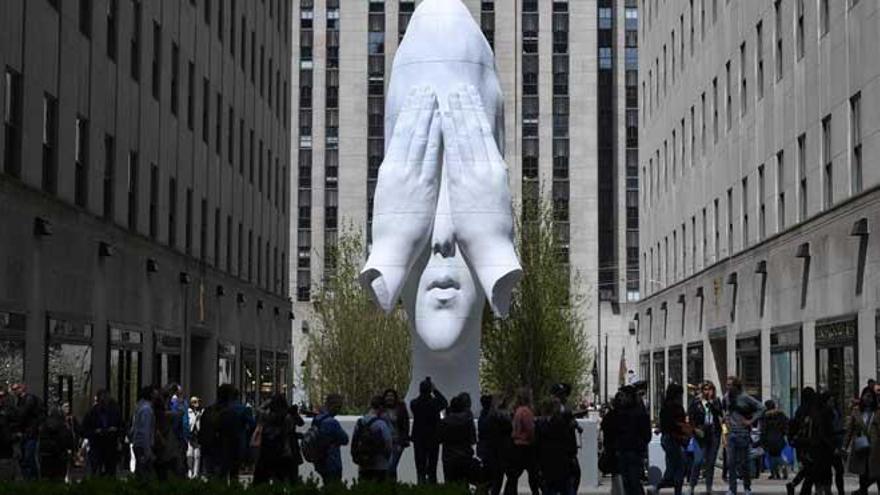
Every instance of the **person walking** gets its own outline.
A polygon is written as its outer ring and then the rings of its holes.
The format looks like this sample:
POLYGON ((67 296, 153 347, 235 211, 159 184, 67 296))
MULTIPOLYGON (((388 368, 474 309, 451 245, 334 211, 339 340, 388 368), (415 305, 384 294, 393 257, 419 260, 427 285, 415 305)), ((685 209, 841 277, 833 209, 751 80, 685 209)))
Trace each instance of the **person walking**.
POLYGON ((859 476, 859 484, 858 495, 866 495, 870 486, 876 484, 880 491, 880 420, 877 413, 877 400, 872 387, 868 386, 862 391, 858 405, 854 407, 847 421, 847 430, 844 443, 849 449, 849 471, 859 476))
POLYGON ((15 458, 15 446, 16 440, 14 430, 14 424, 16 420, 16 413, 13 402, 9 396, 5 385, 0 384, 0 482, 6 482, 13 481, 16 477, 18 469, 15 458))
POLYGON ((786 438, 789 420, 785 413, 779 409, 774 401, 768 399, 765 403, 766 412, 761 422, 761 445, 763 445, 769 459, 770 473, 770 479, 788 479, 787 465, 781 456, 786 444, 786 438))
POLYGON ((832 469, 835 447, 834 414, 830 405, 831 393, 824 391, 819 393, 813 402, 809 415, 810 440, 808 449, 811 462, 808 473, 804 481, 801 493, 809 494, 815 486, 817 494, 830 495, 832 482, 832 469))
POLYGON ((685 474, 685 454, 684 449, 691 437, 693 428, 687 422, 687 417, 682 403, 684 391, 681 385, 673 383, 667 387, 660 413, 661 444, 665 454, 665 464, 666 468, 663 478, 657 487, 657 493, 663 487, 673 487, 675 495, 681 495, 685 474))
POLYGON ((153 447, 155 476, 158 480, 164 481, 172 477, 184 477, 184 472, 183 466, 185 458, 185 452, 181 439, 181 434, 177 429, 184 423, 181 417, 184 413, 181 409, 172 405, 170 388, 159 392, 158 398, 152 402, 155 418, 155 435, 153 447))
POLYGON ((136 403, 134 416, 131 422, 131 428, 129 435, 135 458, 135 475, 141 479, 153 478, 155 457, 153 449, 156 432, 156 418, 153 401, 158 399, 158 389, 153 386, 145 386, 140 390, 137 403, 136 403))
POLYGON ((96 393, 94 405, 85 416, 82 423, 83 434, 88 442, 88 462, 91 476, 106 477, 115 477, 119 458, 119 442, 123 429, 121 413, 118 406, 105 388, 96 393))
POLYGON ((444 479, 446 483, 457 483, 466 485, 476 482, 478 464, 474 456, 474 445, 477 441, 473 415, 471 411, 471 399, 468 393, 461 393, 452 399, 444 417, 441 421, 438 432, 440 443, 442 447, 442 456, 444 479))
POLYGON ((410 438, 413 444, 418 484, 437 483, 437 467, 439 455, 439 443, 437 435, 441 412, 447 409, 448 405, 447 399, 433 384, 429 376, 419 384, 419 395, 410 402, 410 408, 413 420, 410 438))
POLYGON ((324 407, 312 421, 312 428, 316 428, 316 450, 320 451, 314 463, 316 472, 321 476, 324 485, 341 483, 343 473, 340 447, 348 445, 349 437, 335 417, 342 410, 343 404, 342 396, 337 394, 329 394, 325 399, 324 407))
POLYGON ((531 390, 527 388, 522 388, 518 391, 512 426, 512 432, 513 448, 511 452, 511 458, 506 475, 505 495, 517 495, 519 478, 524 471, 528 473, 528 482, 532 495, 537 495, 540 488, 534 442, 535 427, 534 423, 535 417, 532 406, 532 397, 531 390))
POLYGON ((729 493, 733 495, 737 494, 738 478, 742 476, 743 486, 746 494, 751 495, 751 470, 749 464, 749 457, 751 446, 751 429, 762 417, 765 411, 764 405, 759 401, 744 392, 741 380, 737 377, 733 376, 727 379, 727 392, 722 404, 725 412, 725 422, 729 429, 727 444, 728 475, 729 493))
POLYGON ((837 398, 835 394, 830 394, 829 399, 829 405, 832 415, 832 421, 834 445, 832 461, 833 477, 834 486, 836 487, 838 495, 845 495, 845 486, 844 482, 845 470, 845 464, 844 459, 846 455, 845 452, 844 441, 846 434, 846 428, 844 422, 844 417, 841 409, 837 403, 837 398))
POLYGON ((294 484, 300 482, 299 473, 299 468, 304 462, 300 442, 302 435, 296 429, 302 426, 306 423, 300 414, 298 405, 292 404, 288 409, 286 419, 287 442, 290 454, 288 461, 288 469, 290 469, 289 481, 294 484))
POLYGON ((255 426, 255 420, 250 410, 238 400, 239 392, 232 384, 223 384, 218 389, 216 403, 206 408, 200 419, 198 440, 201 449, 203 466, 201 469, 210 477, 223 481, 237 482, 241 466, 246 456, 248 440, 255 426))
POLYGON ((816 399, 816 391, 811 387, 805 387, 801 394, 801 402, 789 424, 789 439, 791 446, 795 449, 799 470, 790 482, 786 483, 786 489, 787 495, 794 495, 796 487, 808 477, 812 460, 810 455, 811 431, 810 412, 816 399))
POLYGON ((369 411, 357 421, 352 438, 351 454, 354 462, 359 466, 359 477, 360 481, 377 482, 383 482, 387 479, 391 460, 393 453, 393 435, 389 424, 384 416, 383 406, 386 400, 381 396, 374 396, 371 400, 369 411))
POLYGON ((259 438, 257 447, 258 451, 253 480, 254 485, 264 484, 272 480, 276 482, 285 482, 291 480, 290 461, 291 454, 288 442, 289 436, 287 418, 289 407, 284 396, 276 393, 259 412, 257 429, 259 438))
POLYGON ((22 383, 13 384, 11 389, 16 401, 17 423, 17 432, 20 439, 20 466, 22 477, 27 481, 37 480, 40 476, 38 458, 38 439, 40 426, 44 418, 44 405, 42 400, 35 395, 28 392, 27 384, 22 383))
POLYGON ((184 396, 182 387, 178 384, 172 383, 167 388, 164 394, 165 402, 164 406, 167 412, 168 417, 171 422, 170 426, 174 436, 173 445, 178 451, 173 454, 175 460, 173 467, 173 474, 180 477, 186 477, 188 473, 187 463, 186 463, 189 446, 189 437, 191 429, 189 422, 189 406, 184 396))
POLYGON ((60 408, 53 407, 44 421, 40 426, 38 438, 39 451, 40 473, 42 479, 50 481, 63 482, 66 477, 71 453, 75 445, 74 433, 68 426, 65 421, 64 415, 60 408))
POLYGON ((482 463, 485 474, 488 495, 499 495, 503 487, 504 471, 505 471, 504 454, 510 450, 512 443, 511 435, 512 431, 511 419, 499 409, 496 397, 492 395, 485 395, 480 398, 482 408, 478 420, 477 455, 482 463))
POLYGON ((187 437, 188 442, 186 459, 187 459, 187 478, 194 479, 199 477, 201 473, 201 447, 198 440, 201 418, 203 411, 200 398, 193 395, 190 399, 190 404, 187 411, 189 431, 187 437))
POLYGON ((638 391, 634 386, 628 386, 621 387, 619 392, 620 398, 615 405, 614 436, 614 443, 609 447, 616 451, 617 466, 623 481, 625 495, 643 495, 644 491, 641 480, 648 449, 652 436, 650 416, 638 391))
POLYGON ((689 476, 690 493, 693 494, 699 481, 701 472, 705 481, 706 492, 711 494, 714 480, 715 463, 720 446, 722 429, 721 424, 723 416, 721 403, 717 396, 715 385, 710 380, 701 384, 700 395, 693 400, 688 409, 688 419, 694 430, 694 437, 697 448, 694 453, 694 459, 689 476))
POLYGON ((404 451, 410 444, 409 432, 410 428, 410 419, 408 410, 405 403, 400 400, 398 392, 393 389, 387 389, 383 395, 384 401, 383 408, 385 418, 391 428, 393 440, 393 445, 392 456, 389 463, 388 478, 393 481, 397 480, 398 465, 401 457, 404 451))
POLYGON ((535 431, 537 457, 541 474, 542 488, 542 495, 575 495, 575 487, 573 483, 573 466, 570 460, 577 452, 577 445, 576 440, 571 430, 571 422, 566 416, 560 400, 555 397, 546 402, 542 408, 542 416, 536 420, 535 431))

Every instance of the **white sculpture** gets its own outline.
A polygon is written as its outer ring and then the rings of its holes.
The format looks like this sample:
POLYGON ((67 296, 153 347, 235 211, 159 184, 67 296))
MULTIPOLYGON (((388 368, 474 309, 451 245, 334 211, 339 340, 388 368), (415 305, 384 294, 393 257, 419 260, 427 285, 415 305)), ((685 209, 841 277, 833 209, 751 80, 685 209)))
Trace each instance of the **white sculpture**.
POLYGON ((513 220, 507 168, 500 151, 503 147, 503 98, 494 65, 493 52, 467 8, 458 0, 424 0, 415 11, 394 61, 386 104, 386 156, 380 168, 374 200, 372 248, 359 280, 385 311, 393 310, 401 293, 412 331, 412 379, 407 398, 417 395, 419 382, 429 375, 438 389, 448 396, 466 391, 478 402, 481 316, 486 297, 496 315, 503 317, 508 313, 511 292, 523 273, 513 244, 513 220))

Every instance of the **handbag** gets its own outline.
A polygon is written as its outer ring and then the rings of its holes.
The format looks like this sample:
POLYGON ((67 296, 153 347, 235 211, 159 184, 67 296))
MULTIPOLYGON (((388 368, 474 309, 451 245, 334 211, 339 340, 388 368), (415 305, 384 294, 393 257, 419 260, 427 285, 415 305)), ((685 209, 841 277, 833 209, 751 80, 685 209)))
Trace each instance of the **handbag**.
MULTIPOLYGON (((852 452, 858 454, 863 453, 870 449, 870 442, 867 435, 863 434, 858 436, 853 440, 852 447, 852 452)), ((866 424, 866 429, 870 427, 870 426, 873 421, 873 414, 871 414, 866 424)))
POLYGON ((250 442, 250 446, 253 448, 261 448, 263 426, 262 424, 258 424, 255 429, 252 435, 250 442))

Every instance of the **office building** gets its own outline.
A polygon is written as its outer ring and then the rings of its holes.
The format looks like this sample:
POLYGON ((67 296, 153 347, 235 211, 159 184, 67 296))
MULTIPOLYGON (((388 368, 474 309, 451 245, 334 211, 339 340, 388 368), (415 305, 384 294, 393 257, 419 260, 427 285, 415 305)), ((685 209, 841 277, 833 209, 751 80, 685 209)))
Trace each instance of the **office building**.
POLYGON ((212 399, 219 382, 239 385, 248 403, 289 387, 290 311, 287 281, 290 113, 291 3, 286 1, 202 0, 163 2, 156 0, 13 0, 0 3, 0 58, 3 125, 0 197, 0 383, 24 382, 54 405, 69 401, 79 416, 91 405, 93 391, 108 387, 128 415, 141 385, 182 382, 185 393, 212 399))
POLYGON ((880 250, 875 229, 880 221, 880 133, 880 66, 875 48, 880 44, 877 2, 853 0, 776 0, 772 2, 737 2, 713 0, 662 1, 646 0, 639 6, 644 14, 640 32, 640 137, 642 297, 637 315, 641 375, 650 379, 655 414, 666 383, 723 382, 728 374, 741 377, 749 394, 778 402, 789 415, 797 405, 803 385, 833 392, 842 408, 867 381, 877 376, 880 322, 878 309, 880 250))

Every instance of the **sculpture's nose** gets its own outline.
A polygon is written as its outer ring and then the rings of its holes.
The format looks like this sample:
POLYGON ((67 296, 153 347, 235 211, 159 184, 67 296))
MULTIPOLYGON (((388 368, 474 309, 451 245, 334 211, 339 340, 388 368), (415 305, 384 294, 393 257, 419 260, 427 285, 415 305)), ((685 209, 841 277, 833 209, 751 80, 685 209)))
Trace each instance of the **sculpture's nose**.
POLYGON ((444 258, 451 258, 455 256, 455 239, 454 230, 449 205, 446 183, 445 179, 441 179, 441 184, 433 228, 431 245, 432 254, 438 254, 444 258))

